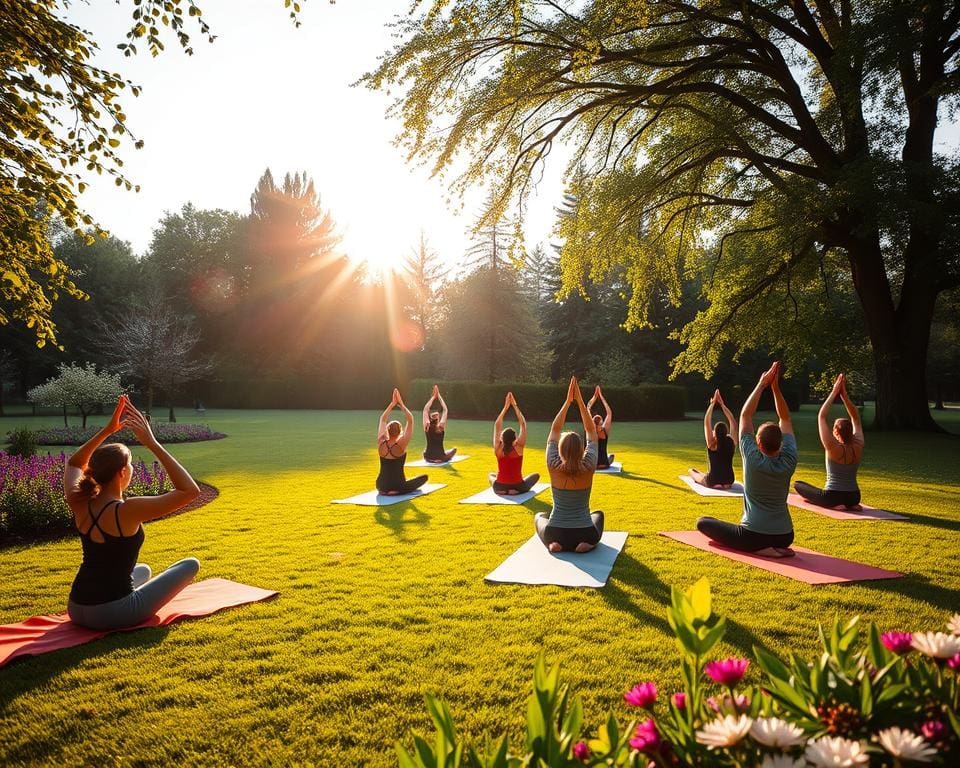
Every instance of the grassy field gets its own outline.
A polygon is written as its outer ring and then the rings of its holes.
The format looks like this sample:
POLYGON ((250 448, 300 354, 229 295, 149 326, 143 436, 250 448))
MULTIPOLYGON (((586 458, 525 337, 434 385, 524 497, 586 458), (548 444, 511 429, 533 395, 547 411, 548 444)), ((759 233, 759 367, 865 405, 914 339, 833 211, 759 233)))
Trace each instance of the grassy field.
MULTIPOLYGON (((817 623, 858 614, 888 629, 942 629, 949 612, 960 610, 960 438, 955 435, 869 435, 861 477, 865 503, 907 513, 911 522, 840 522, 800 510, 793 513, 798 545, 906 573, 903 579, 814 588, 657 537, 656 531, 689 528, 702 513, 738 520, 739 501, 696 497, 675 478, 689 466, 705 465, 701 422, 616 424, 610 446, 627 471, 594 480, 593 503, 606 512, 607 529, 631 532, 606 589, 596 590, 486 585, 482 578, 531 535, 533 513, 549 510, 549 491, 523 507, 461 506, 456 501, 482 489, 493 466, 489 423, 451 421, 446 442, 472 459, 429 474, 447 487, 417 501, 383 508, 330 505, 330 500, 370 490, 376 473, 373 412, 209 411, 203 420, 229 435, 225 440, 172 447, 196 477, 220 488, 220 497, 203 509, 149 525, 141 559, 157 569, 189 554, 202 560, 201 578, 218 576, 281 591, 277 599, 162 628, 115 635, 84 646, 14 663, 0 672, 0 765, 394 765, 393 740, 429 726, 421 696, 428 690, 446 697, 464 732, 521 732, 533 661, 542 649, 559 662, 585 701, 588 722, 598 724, 608 711, 625 712, 620 693, 635 682, 654 679, 666 693, 679 683, 675 648, 665 617, 670 585, 687 586, 704 574, 711 580, 718 609, 732 619, 720 655, 749 653, 755 643, 779 652, 816 653, 817 623)), ((61 612, 81 554, 78 540, 69 539, 0 551, 0 623, 16 622, 36 613, 61 612)), ((812 409, 796 419, 801 461, 796 477, 820 484, 824 469, 812 409)), ((524 471, 545 471, 542 450, 547 424, 533 424, 524 471)), ((948 411, 941 420, 954 433, 960 432, 960 411, 948 411)), ((1 431, 35 419, 0 418, 1 431)))

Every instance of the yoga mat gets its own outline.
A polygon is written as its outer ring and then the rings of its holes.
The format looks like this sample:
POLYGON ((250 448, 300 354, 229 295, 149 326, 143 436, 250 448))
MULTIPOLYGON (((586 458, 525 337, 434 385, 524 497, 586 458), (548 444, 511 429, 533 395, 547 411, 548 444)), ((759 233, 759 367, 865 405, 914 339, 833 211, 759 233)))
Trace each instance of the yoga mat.
POLYGON ((41 654, 86 643, 104 637, 114 631, 128 631, 149 627, 163 626, 182 619, 208 615, 223 609, 264 600, 279 593, 218 578, 213 578, 190 584, 156 614, 137 626, 116 630, 95 630, 81 627, 71 622, 67 614, 60 614, 36 616, 18 624, 0 625, 0 667, 20 656, 41 654))
POLYGON ((790 493, 786 501, 789 505, 839 520, 908 520, 908 517, 885 510, 875 508, 861 504, 861 511, 848 510, 842 507, 834 508, 829 508, 818 506, 809 502, 798 494, 790 493))
POLYGON ((331 503, 342 504, 350 504, 368 506, 386 506, 413 499, 428 494, 445 486, 445 484, 433 484, 427 483, 411 493, 394 495, 383 495, 375 490, 344 499, 335 499, 331 503))
POLYGON ((790 547, 797 553, 794 557, 772 558, 734 550, 715 543, 698 531, 683 531, 660 532, 661 535, 712 553, 809 584, 824 584, 896 578, 902 574, 834 557, 797 546, 790 547))
POLYGON ((470 458, 469 455, 456 454, 450 461, 442 462, 429 462, 423 459, 405 463, 407 467, 446 467, 450 465, 470 458))
POLYGON ((621 473, 622 469, 622 462, 613 462, 609 467, 601 469, 596 469, 594 474, 616 474, 621 473))
POLYGON ((488 488, 470 497, 461 500, 459 503, 464 504, 521 504, 531 499, 549 487, 549 483, 536 483, 530 491, 513 495, 500 495, 495 493, 492 488, 488 488))
POLYGON ((489 582, 540 585, 550 584, 562 586, 600 588, 606 584, 616 559, 623 547, 628 535, 626 531, 607 531, 602 534, 601 542, 592 550, 586 553, 563 552, 551 554, 536 533, 484 579, 489 582))
POLYGON ((741 483, 734 483, 729 489, 709 488, 700 484, 695 482, 693 478, 688 475, 677 476, 688 485, 693 491, 699 495, 704 496, 739 497, 743 497, 743 487, 741 483))

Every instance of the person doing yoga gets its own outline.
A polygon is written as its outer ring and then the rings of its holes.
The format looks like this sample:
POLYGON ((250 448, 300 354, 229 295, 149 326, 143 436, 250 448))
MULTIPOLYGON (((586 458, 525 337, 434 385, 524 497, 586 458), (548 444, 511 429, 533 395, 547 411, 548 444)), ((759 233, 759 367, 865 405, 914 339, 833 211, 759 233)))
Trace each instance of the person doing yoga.
POLYGON ((394 388, 391 402, 380 417, 377 436, 380 469, 376 482, 376 489, 380 494, 393 495, 409 493, 423 485, 428 479, 426 474, 407 480, 404 474, 404 465, 406 457, 406 450, 411 438, 414 420, 411 412, 404 404, 398 389, 394 388), (403 429, 398 421, 387 421, 394 407, 399 407, 406 416, 406 425, 403 429))
POLYGON ((607 445, 612 422, 612 410, 602 394, 601 388, 597 384, 594 394, 587 404, 588 412, 592 413, 593 404, 599 399, 604 407, 606 414, 604 418, 597 414, 591 416, 597 430, 597 469, 607 469, 613 462, 614 454, 607 454, 607 445))
POLYGON ((576 378, 572 376, 565 402, 553 421, 547 442, 546 459, 552 486, 553 508, 548 516, 538 512, 535 518, 536 533, 551 552, 567 551, 586 552, 593 549, 600 540, 604 524, 603 511, 590 513, 589 501, 597 458, 597 435, 596 426, 582 398, 576 378), (578 407, 586 437, 585 447, 579 432, 561 432, 569 408, 575 401, 578 407))
POLYGON ((694 468, 688 469, 688 474, 699 484, 709 488, 730 488, 735 481, 733 467, 733 460, 737 436, 737 430, 732 412, 724 404, 718 388, 709 402, 704 419, 704 434, 708 452, 709 472, 705 474, 694 468), (712 421, 715 406, 721 407, 727 423, 720 421, 714 427, 712 421))
POLYGON ((845 377, 842 373, 837 378, 830 393, 819 411, 818 423, 820 439, 825 451, 826 477, 825 488, 821 490, 803 481, 797 481, 794 485, 795 491, 812 504, 824 507, 844 506, 848 509, 860 510, 861 493, 857 481, 857 473, 862 457, 864 443, 859 412, 847 394, 845 377), (838 418, 831 429, 828 423, 829 410, 838 395, 842 400, 849 418, 838 418))
POLYGON ((764 373, 742 409, 740 417, 740 446, 744 477, 743 515, 740 524, 736 525, 708 517, 697 519, 697 529, 712 540, 731 548, 771 557, 788 557, 795 554, 789 547, 794 537, 792 522, 786 503, 792 475, 797 465, 797 448, 789 410, 779 386, 780 362, 774 362, 770 369, 764 373), (762 393, 769 386, 772 392, 780 424, 765 422, 754 435, 753 418, 762 393))
POLYGON ((515 495, 529 491, 537 482, 541 476, 536 472, 525 477, 522 476, 523 451, 527 436, 526 421, 516 402, 512 392, 507 392, 505 403, 494 425, 493 446, 498 466, 498 472, 489 474, 494 492, 500 495, 515 495), (507 411, 512 407, 519 425, 519 436, 513 428, 502 428, 507 411))
POLYGON ((181 509, 199 496, 199 488, 186 470, 157 442, 146 419, 123 394, 119 399, 108 424, 77 450, 66 462, 63 481, 65 497, 81 540, 83 560, 72 585, 67 605, 68 614, 74 623, 91 629, 106 630, 136 626, 153 615, 186 587, 198 573, 200 563, 194 558, 182 559, 151 579, 151 567, 136 562, 144 539, 143 522, 163 517, 181 509), (123 427, 130 428, 141 444, 153 453, 162 465, 174 487, 171 491, 160 495, 124 499, 124 493, 132 479, 133 469, 130 450, 121 443, 103 444, 106 439, 123 427))
POLYGON ((443 445, 448 413, 447 407, 435 384, 431 396, 424 407, 423 412, 423 426, 426 438, 426 448, 423 453, 423 460, 433 463, 444 463, 450 461, 458 451, 455 447, 445 452, 443 445), (431 412, 431 407, 436 400, 441 407, 441 413, 431 412))

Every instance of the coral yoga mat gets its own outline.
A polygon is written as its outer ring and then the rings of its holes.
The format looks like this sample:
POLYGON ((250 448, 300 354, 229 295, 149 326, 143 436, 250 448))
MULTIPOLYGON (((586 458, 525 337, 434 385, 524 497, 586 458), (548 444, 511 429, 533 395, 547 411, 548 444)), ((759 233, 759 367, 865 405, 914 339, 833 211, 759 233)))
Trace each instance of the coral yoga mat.
POLYGON ((787 498, 787 503, 792 506, 839 520, 909 520, 907 516, 897 514, 889 511, 871 507, 867 505, 861 505, 861 511, 849 510, 842 507, 834 508, 828 508, 815 505, 806 500, 798 494, 790 493, 787 498))

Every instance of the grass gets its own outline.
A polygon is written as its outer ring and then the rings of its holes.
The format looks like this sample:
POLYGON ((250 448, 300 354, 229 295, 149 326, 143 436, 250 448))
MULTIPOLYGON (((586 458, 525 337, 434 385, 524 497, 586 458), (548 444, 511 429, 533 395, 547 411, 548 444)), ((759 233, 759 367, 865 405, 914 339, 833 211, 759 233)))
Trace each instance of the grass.
MULTIPOLYGON (((209 411, 204 420, 229 436, 223 441, 173 446, 172 450, 197 477, 220 488, 220 497, 200 510, 149 525, 141 559, 157 569, 189 554, 202 560, 201 577, 219 576, 281 591, 278 599, 166 627, 110 636, 94 643, 14 663, 0 672, 0 765, 396 765, 392 744, 411 730, 430 731, 422 697, 429 690, 448 699, 462 732, 508 732, 519 743, 534 658, 542 650, 561 663, 595 726, 610 710, 625 714, 620 694, 635 682, 652 679, 667 693, 679 684, 674 644, 665 617, 670 585, 686 587, 702 575, 710 576, 718 609, 732 619, 719 655, 746 654, 757 643, 784 655, 791 648, 810 658, 817 652, 817 623, 857 614, 888 629, 942 629, 949 612, 960 609, 960 490, 956 481, 960 443, 956 435, 869 435, 861 480, 867 503, 910 514, 911 522, 842 522, 801 511, 793 512, 798 544, 907 574, 900 580, 813 587, 710 555, 655 535, 658 530, 689 528, 701 513, 738 519, 738 501, 696 497, 675 478, 689 466, 705 464, 701 422, 615 424, 611 447, 627 469, 623 476, 597 476, 592 501, 606 512, 608 529, 631 532, 606 588, 598 590, 486 585, 482 578, 531 535, 533 513, 549 510, 549 492, 523 507, 458 506, 457 501, 483 488, 492 465, 489 423, 451 421, 448 442, 473 458, 429 474, 447 487, 420 500, 383 508, 330 505, 329 501, 371 489, 376 474, 373 412, 209 411)), ((0 550, 0 624, 62 609, 81 554, 76 539, 0 550)), ((811 409, 796 419, 802 460, 796 477, 821 483, 823 462, 811 409)), ((524 472, 543 471, 542 447, 548 425, 533 424, 524 472)), ((40 421, 14 417, 0 420, 0 431, 40 421)), ((960 410, 942 416, 947 428, 960 433, 960 410)))

